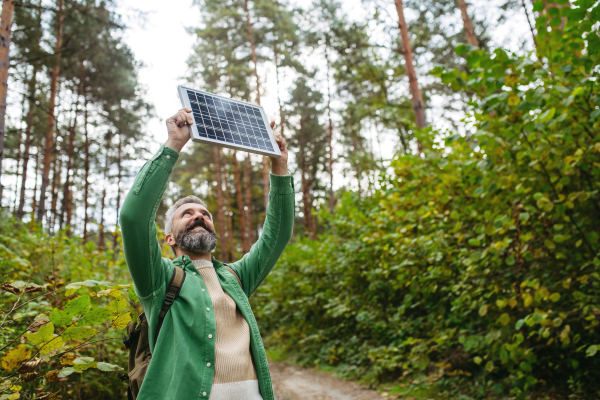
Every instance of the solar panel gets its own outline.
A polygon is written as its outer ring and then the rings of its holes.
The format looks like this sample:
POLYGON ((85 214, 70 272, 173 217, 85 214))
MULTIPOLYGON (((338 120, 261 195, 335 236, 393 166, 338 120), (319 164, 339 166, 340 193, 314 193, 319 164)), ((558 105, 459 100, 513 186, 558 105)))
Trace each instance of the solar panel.
POLYGON ((193 141, 211 144, 254 153, 279 158, 281 154, 263 108, 259 106, 194 89, 178 86, 179 95, 183 106, 192 109, 195 123, 191 128, 193 141))

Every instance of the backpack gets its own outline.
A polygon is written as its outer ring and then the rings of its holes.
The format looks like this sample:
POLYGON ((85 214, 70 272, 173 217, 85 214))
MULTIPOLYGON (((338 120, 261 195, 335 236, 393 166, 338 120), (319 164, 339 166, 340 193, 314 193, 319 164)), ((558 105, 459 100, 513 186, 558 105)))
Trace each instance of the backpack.
MULTIPOLYGON (((139 323, 131 322, 127 325, 127 335, 123 337, 123 342, 129 352, 128 374, 121 374, 120 378, 124 381, 129 381, 128 393, 128 400, 135 400, 139 392, 152 356, 150 350, 148 330, 148 322, 144 312, 139 315, 139 323)), ((170 307, 174 302, 178 296, 185 280, 186 274, 182 268, 175 266, 158 318, 156 334, 156 340, 157 340, 164 319, 170 307)), ((243 287, 238 276, 229 266, 225 265, 227 269, 237 280, 240 286, 243 287)))

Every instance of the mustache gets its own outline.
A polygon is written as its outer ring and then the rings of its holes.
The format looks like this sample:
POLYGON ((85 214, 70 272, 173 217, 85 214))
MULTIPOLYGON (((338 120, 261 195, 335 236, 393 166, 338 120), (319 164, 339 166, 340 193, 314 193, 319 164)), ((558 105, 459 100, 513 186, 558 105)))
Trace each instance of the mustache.
POLYGON ((188 232, 199 226, 203 228, 207 231, 211 233, 215 233, 205 224, 204 220, 199 219, 194 221, 186 228, 187 233, 188 232))

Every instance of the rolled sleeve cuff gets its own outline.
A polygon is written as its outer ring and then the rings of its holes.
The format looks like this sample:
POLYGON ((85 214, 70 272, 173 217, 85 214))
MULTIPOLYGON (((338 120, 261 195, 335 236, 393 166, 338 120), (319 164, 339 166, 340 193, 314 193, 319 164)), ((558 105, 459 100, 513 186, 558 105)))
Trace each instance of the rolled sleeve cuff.
POLYGON ((179 157, 179 153, 175 150, 169 147, 163 145, 160 149, 156 154, 153 161, 155 162, 167 170, 171 173, 179 157))
POLYGON ((276 175, 270 173, 270 189, 272 193, 281 194, 291 194, 295 192, 294 187, 293 177, 289 174, 284 176, 276 175))

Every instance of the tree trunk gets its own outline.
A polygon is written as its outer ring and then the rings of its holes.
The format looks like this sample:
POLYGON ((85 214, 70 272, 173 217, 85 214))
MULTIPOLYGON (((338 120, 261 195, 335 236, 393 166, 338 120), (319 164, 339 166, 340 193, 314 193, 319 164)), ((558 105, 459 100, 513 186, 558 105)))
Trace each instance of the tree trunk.
POLYGON ((329 59, 328 52, 329 41, 327 40, 325 51, 326 60, 327 66, 327 95, 328 99, 327 101, 328 123, 328 172, 330 180, 329 191, 329 199, 330 213, 333 214, 334 212, 334 207, 335 203, 333 187, 333 164, 332 145, 333 129, 331 115, 331 107, 330 102, 331 98, 330 91, 330 63, 329 59))
POLYGON ((246 232, 246 221, 244 207, 242 187, 242 181, 241 174, 238 162, 237 157, 236 151, 233 151, 232 161, 234 170, 234 177, 236 189, 236 199, 237 207, 239 211, 239 220, 240 232, 243 254, 247 253, 250 249, 249 243, 247 239, 246 232))
POLYGON ((98 247, 102 250, 104 247, 104 212, 106 200, 106 196, 107 192, 106 187, 108 184, 109 157, 108 155, 109 143, 110 140, 111 139, 107 138, 105 157, 104 177, 103 182, 104 182, 101 200, 101 204, 98 239, 98 247))
POLYGON ((217 220, 219 235, 221 255, 221 259, 225 262, 227 262, 227 246, 225 233, 226 233, 225 219, 223 207, 223 201, 222 178, 221 170, 220 151, 220 147, 217 146, 213 146, 213 159, 216 183, 217 213, 217 220))
POLYGON ((32 207, 31 217, 33 221, 33 219, 36 213, 37 205, 37 199, 38 179, 39 173, 40 167, 39 169, 40 164, 39 160, 40 150, 38 146, 36 153, 35 162, 34 187, 32 202, 31 208, 32 207))
POLYGON ((245 162, 244 171, 245 198, 245 209, 247 225, 246 228, 246 232, 245 232, 249 246, 254 242, 252 212, 252 171, 252 166, 250 158, 250 154, 248 154, 245 162))
POLYGON ((2 201, 2 192, 3 188, 2 181, 2 167, 5 136, 5 120, 7 101, 7 88, 9 72, 9 49, 11 37, 11 30, 14 12, 15 0, 3 0, 2 10, 0 16, 0 205, 2 201))
POLYGON ((84 137, 85 141, 84 150, 85 154, 84 169, 84 215, 83 238, 84 243, 87 243, 88 239, 88 225, 89 221, 88 214, 89 200, 88 202, 89 190, 89 181, 90 159, 89 143, 88 128, 88 106, 87 95, 84 87, 84 137))
POLYGON ((67 154, 66 175, 63 187, 63 193, 61 211, 59 223, 60 228, 62 229, 65 219, 65 213, 66 215, 67 236, 71 237, 71 226, 70 228, 72 214, 71 205, 71 178, 74 153, 74 144, 76 133, 77 121, 79 109, 78 110, 79 100, 79 94, 78 92, 75 107, 75 113, 74 118, 69 130, 69 133, 67 149, 67 154))
POLYGON ((49 230, 52 232, 56 223, 57 207, 59 192, 58 194, 58 189, 60 185, 61 180, 62 166, 62 157, 60 156, 60 152, 57 145, 55 150, 53 175, 51 189, 51 199, 50 216, 47 216, 47 221, 51 221, 50 228, 49 230))
POLYGON ((229 186, 229 172, 228 168, 224 168, 223 180, 224 182, 225 217, 225 221, 227 229, 227 233, 226 238, 228 250, 228 260, 232 262, 235 258, 235 249, 232 230, 232 223, 231 202, 229 186))
POLYGON ((63 19, 63 0, 59 0, 59 6, 57 16, 58 27, 55 48, 55 56, 54 65, 52 69, 50 94, 48 110, 48 123, 45 141, 44 158, 42 177, 42 183, 40 191, 40 198, 38 208, 37 221, 40 223, 46 211, 45 209, 46 191, 49 181, 49 177, 53 138, 55 117, 54 112, 58 81, 60 70, 60 57, 62 49, 63 19))
POLYGON ((303 223, 305 234, 308 236, 311 227, 310 220, 309 196, 309 192, 308 181, 306 178, 306 164, 304 152, 305 146, 300 144, 300 152, 299 150, 300 161, 301 179, 302 189, 303 197, 302 195, 303 207, 303 223))
POLYGON ((476 47, 479 47, 479 43, 476 35, 475 34, 473 24, 471 19, 468 14, 467 7, 468 6, 465 0, 457 0, 458 5, 460 9, 464 25, 464 30, 467 42, 469 44, 476 47))
MULTIPOLYGON (((258 105, 261 105, 260 82, 257 67, 257 58, 252 24, 250 20, 250 14, 248 6, 248 0, 244 0, 244 7, 246 14, 247 29, 251 47, 251 54, 254 67, 254 72, 256 80, 256 101, 258 105)), ((268 202, 268 197, 270 189, 269 172, 269 163, 266 156, 263 156, 262 163, 263 194, 264 198, 264 205, 266 210, 268 202)))
MULTIPOLYGON (((115 233, 119 230, 119 217, 121 197, 121 193, 120 189, 122 180, 122 136, 119 132, 118 152, 117 163, 117 187, 116 210, 115 233)), ((118 241, 116 233, 113 237, 113 249, 116 248, 118 241)))
POLYGON ((19 204, 16 215, 20 219, 22 219, 24 215, 25 194, 27 177, 27 171, 30 154, 30 149, 33 139, 32 131, 33 127, 33 123, 35 102, 35 96, 37 81, 37 74, 39 67, 36 63, 34 67, 31 79, 30 78, 28 93, 29 93, 28 112, 26 119, 25 147, 23 157, 22 175, 20 193, 19 204))
MULTIPOLYGON (((412 51, 407 27, 404 16, 402 0, 395 0, 395 3, 399 19, 399 26, 401 34, 402 47, 402 51, 405 58, 405 66, 407 75, 409 80, 409 84, 411 93, 414 112, 417 126, 422 129, 427 126, 424 104, 419 86, 417 80, 416 73, 414 67, 412 51)), ((422 145, 418 140, 419 154, 422 150, 422 145)))

